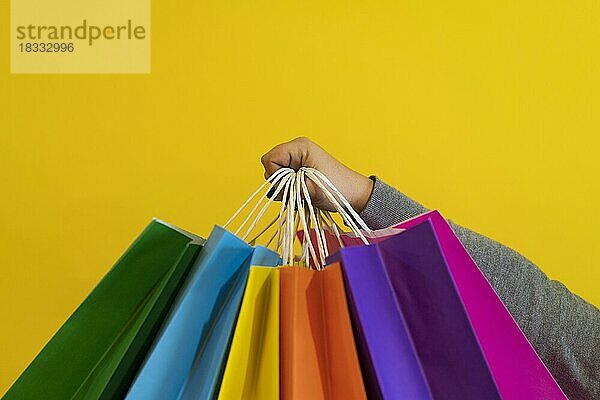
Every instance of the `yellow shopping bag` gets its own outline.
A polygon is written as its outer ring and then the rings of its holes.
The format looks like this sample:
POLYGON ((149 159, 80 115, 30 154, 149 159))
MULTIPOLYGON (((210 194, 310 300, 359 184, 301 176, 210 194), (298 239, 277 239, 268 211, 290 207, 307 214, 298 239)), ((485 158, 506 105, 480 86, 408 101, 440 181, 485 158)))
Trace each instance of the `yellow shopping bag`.
POLYGON ((243 399, 248 400, 257 399, 264 400, 279 400, 279 270, 275 268, 252 266, 250 271, 236 327, 219 394, 219 400, 243 399))

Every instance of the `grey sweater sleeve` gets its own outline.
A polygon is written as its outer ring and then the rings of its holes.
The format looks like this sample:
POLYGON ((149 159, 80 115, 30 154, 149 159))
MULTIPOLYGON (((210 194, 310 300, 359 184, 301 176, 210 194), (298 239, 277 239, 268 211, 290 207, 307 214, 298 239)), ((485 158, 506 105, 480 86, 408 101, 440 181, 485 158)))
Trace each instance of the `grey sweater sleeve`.
MULTIPOLYGON (((550 279, 533 263, 515 251, 489 238, 449 221, 450 225, 493 287, 569 399, 600 399, 600 310, 569 291, 562 283, 550 279)), ((425 207, 376 178, 372 177, 375 182, 372 194, 361 216, 373 230, 390 226, 427 211, 425 207)))

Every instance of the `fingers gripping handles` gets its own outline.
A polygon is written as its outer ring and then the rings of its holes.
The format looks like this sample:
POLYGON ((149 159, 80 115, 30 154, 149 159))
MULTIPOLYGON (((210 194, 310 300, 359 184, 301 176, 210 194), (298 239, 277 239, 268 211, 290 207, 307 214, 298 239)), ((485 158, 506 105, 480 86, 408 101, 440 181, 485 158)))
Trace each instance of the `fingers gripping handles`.
POLYGON ((340 192, 324 174, 314 168, 302 167, 296 171, 290 168, 281 168, 274 173, 252 194, 232 216, 223 227, 229 226, 232 222, 252 201, 259 193, 264 192, 243 221, 233 233, 252 244, 276 223, 277 227, 266 244, 270 246, 274 241, 274 249, 281 254, 284 265, 292 265, 296 262, 306 266, 314 265, 318 269, 322 268, 328 255, 328 250, 324 228, 326 227, 335 234, 341 247, 340 229, 329 212, 318 209, 312 203, 307 181, 312 182, 315 189, 322 192, 340 215, 350 230, 366 244, 369 244, 363 233, 371 231, 340 192), (282 199, 278 214, 261 230, 255 235, 248 239, 275 199, 282 199), (294 257, 294 242, 298 228, 303 229, 300 257, 294 257), (314 229, 316 241, 311 241, 310 228, 314 229))

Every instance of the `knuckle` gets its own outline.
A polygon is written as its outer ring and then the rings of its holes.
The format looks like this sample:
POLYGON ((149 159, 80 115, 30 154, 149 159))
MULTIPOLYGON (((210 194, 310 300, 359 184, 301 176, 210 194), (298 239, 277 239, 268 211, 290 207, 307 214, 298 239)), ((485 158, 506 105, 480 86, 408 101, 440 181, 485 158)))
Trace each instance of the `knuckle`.
POLYGON ((296 142, 301 143, 309 143, 311 142, 310 138, 309 138, 305 136, 300 136, 293 140, 296 142))
POLYGON ((260 159, 261 163, 264 165, 266 165, 268 162, 268 154, 264 154, 260 159))

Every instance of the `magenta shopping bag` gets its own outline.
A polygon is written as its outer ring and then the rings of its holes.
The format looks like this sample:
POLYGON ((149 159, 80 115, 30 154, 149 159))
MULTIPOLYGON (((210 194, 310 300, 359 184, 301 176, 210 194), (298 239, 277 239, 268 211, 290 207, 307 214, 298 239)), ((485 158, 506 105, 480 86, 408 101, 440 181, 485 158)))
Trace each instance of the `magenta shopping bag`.
MULTIPOLYGON (((498 296, 447 222, 438 211, 432 211, 406 221, 393 227, 374 232, 368 240, 372 243, 377 243, 395 234, 404 235, 403 230, 412 228, 426 221, 431 221, 442 251, 470 320, 500 393, 503 399, 547 399, 551 400, 566 399, 564 394, 498 296)), ((346 246, 362 245, 361 240, 345 233, 341 238, 346 246)), ((329 244, 337 245, 337 239, 327 232, 329 244)))
POLYGON ((359 353, 370 398, 399 399, 501 399, 498 391, 453 281, 430 221, 424 221, 413 228, 373 245, 343 248, 331 258, 338 258, 342 263, 351 312, 357 333, 359 353))

